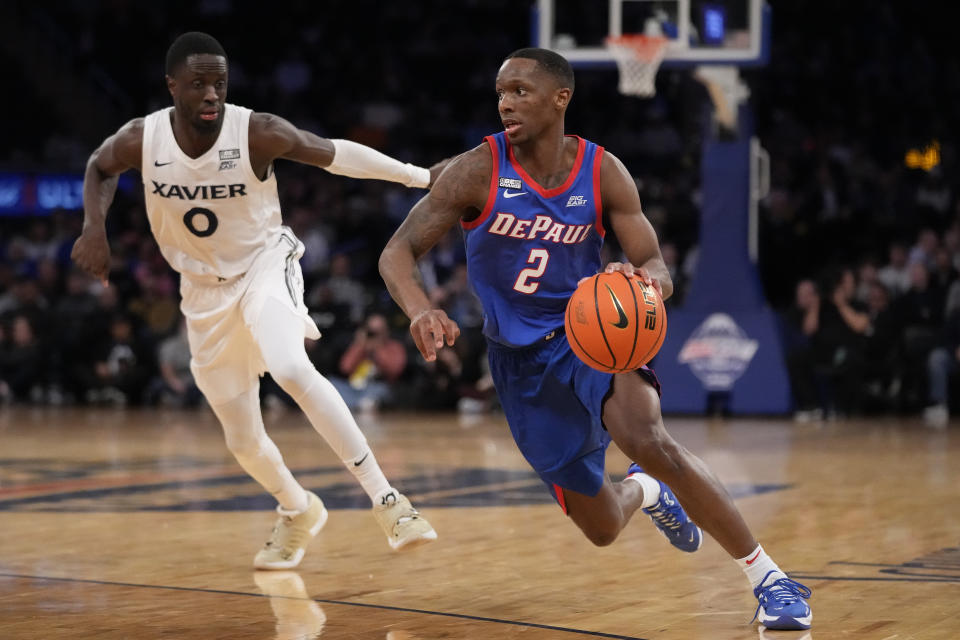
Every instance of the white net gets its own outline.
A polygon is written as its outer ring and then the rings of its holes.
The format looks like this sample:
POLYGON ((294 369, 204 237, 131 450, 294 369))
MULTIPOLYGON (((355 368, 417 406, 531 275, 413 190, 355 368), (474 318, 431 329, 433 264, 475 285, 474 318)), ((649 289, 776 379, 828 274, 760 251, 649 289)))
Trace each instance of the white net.
POLYGON ((635 34, 608 38, 606 42, 606 46, 616 61, 619 72, 618 90, 623 94, 641 97, 652 97, 656 94, 655 80, 658 69, 664 57, 668 40, 664 37, 635 34))

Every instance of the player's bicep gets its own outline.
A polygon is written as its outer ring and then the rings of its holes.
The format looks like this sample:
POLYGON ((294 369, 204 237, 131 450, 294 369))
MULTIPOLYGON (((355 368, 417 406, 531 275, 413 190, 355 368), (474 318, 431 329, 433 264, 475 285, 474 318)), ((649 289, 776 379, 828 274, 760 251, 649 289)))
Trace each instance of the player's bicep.
POLYGON ((131 168, 140 168, 142 161, 143 118, 139 118, 130 121, 109 137, 91 155, 90 162, 103 178, 116 176, 131 168))
POLYGON ((474 214, 484 207, 492 164, 488 150, 476 148, 453 159, 444 170, 428 194, 415 205, 393 237, 390 243, 403 243, 418 258, 428 251, 453 227, 463 218, 474 214))
POLYGON ((438 198, 436 192, 432 191, 426 195, 413 207, 388 244, 388 248, 399 246, 407 247, 417 260, 426 253, 453 227, 458 223, 461 217, 461 212, 456 209, 446 206, 442 198, 438 198))
POLYGON ((284 118, 272 114, 256 113, 251 116, 251 147, 259 159, 268 162, 280 158, 324 168, 330 165, 334 158, 335 150, 333 143, 329 140, 307 131, 298 128, 284 118))

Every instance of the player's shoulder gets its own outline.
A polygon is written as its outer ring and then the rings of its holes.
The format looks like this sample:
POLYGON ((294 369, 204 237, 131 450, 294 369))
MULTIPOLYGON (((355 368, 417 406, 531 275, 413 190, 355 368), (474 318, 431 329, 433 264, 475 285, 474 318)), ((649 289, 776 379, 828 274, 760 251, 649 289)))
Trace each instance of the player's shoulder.
POLYGON ((431 189, 430 200, 447 202, 452 206, 482 209, 488 196, 493 163, 489 149, 486 142, 451 159, 431 189))
POLYGON ((250 111, 249 122, 250 132, 268 135, 274 135, 278 133, 296 128, 286 119, 273 113, 256 111, 250 111))
POLYGON ((146 117, 139 117, 130 120, 120 127, 110 140, 115 156, 122 159, 131 166, 139 168, 142 151, 146 117))
POLYGON ((445 176, 450 171, 450 176, 460 179, 475 177, 484 177, 489 178, 493 165, 492 155, 488 144, 485 142, 471 149, 460 154, 452 159, 444 171, 445 176))

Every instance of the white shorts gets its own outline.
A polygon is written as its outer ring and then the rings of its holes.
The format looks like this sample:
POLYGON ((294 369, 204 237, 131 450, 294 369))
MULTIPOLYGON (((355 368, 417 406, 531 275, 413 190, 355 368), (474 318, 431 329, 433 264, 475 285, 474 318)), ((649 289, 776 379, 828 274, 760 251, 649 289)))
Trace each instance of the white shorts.
POLYGON ((220 282, 216 278, 200 281, 185 276, 181 278, 181 309, 185 317, 191 356, 190 366, 197 385, 212 405, 220 404, 241 395, 254 386, 267 369, 255 338, 257 322, 267 301, 287 307, 301 320, 300 327, 292 326, 291 331, 302 329, 304 338, 319 339, 320 333, 303 302, 304 288, 299 258, 303 255, 304 246, 287 227, 282 227, 282 232, 271 239, 246 273, 220 282))

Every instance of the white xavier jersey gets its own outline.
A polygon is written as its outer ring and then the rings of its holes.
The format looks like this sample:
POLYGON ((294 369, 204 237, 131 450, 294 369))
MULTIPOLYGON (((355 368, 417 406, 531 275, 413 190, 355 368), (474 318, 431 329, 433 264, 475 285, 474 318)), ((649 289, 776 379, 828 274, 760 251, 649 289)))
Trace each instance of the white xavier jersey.
POLYGON ((268 179, 260 181, 250 165, 248 135, 251 110, 226 103, 222 128, 216 143, 203 155, 194 159, 187 156, 175 141, 171 121, 173 106, 153 113, 144 118, 142 171, 148 220, 163 256, 175 270, 187 276, 229 278, 245 273, 271 237, 280 232, 281 215, 275 175, 271 170, 268 179))

